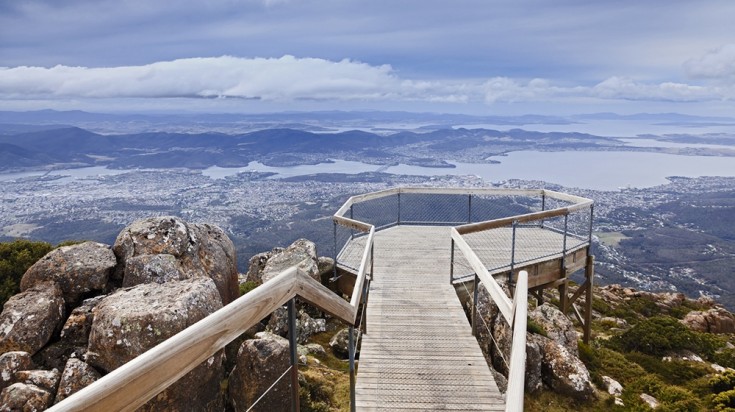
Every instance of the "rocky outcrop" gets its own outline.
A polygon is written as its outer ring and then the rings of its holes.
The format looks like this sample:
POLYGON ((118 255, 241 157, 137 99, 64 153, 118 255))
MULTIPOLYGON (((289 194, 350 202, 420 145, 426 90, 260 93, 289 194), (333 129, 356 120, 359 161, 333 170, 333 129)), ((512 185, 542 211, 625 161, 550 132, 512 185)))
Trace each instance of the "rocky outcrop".
POLYGON ((681 322, 689 328, 695 331, 719 334, 731 333, 735 333, 735 318, 730 312, 723 308, 719 307, 715 307, 705 311, 694 311, 687 314, 681 322))
POLYGON ((58 403, 87 386, 99 379, 101 377, 99 373, 87 363, 75 358, 69 358, 61 375, 54 403, 58 403))
POLYGON ((543 337, 535 334, 528 334, 526 344, 526 360, 525 383, 525 392, 531 394, 539 392, 543 387, 542 365, 544 356, 544 351, 543 353, 545 342, 543 337))
POLYGON ((57 284, 51 282, 37 284, 21 293, 12 297, 5 303, 2 314, 0 314, 0 353, 11 351, 22 351, 34 354, 46 345, 59 326, 64 316, 65 304, 61 290, 57 284))
POLYGON ((213 279, 224 305, 239 297, 235 248, 232 242, 220 228, 206 224, 189 224, 176 217, 157 217, 137 221, 124 229, 117 237, 113 250, 120 262, 116 274, 128 286, 144 283, 161 283, 172 280, 205 277, 213 279))
POLYGON ((51 406, 53 399, 53 394, 46 390, 32 384, 19 383, 16 383, 2 390, 0 394, 0 411, 42 411, 51 406))
POLYGON ((249 281, 254 282, 258 285, 262 284, 262 277, 263 271, 268 260, 275 253, 283 250, 281 248, 277 248, 272 251, 263 252, 255 255, 250 258, 248 270, 245 276, 245 281, 249 281))
POLYGON ((570 319, 566 316, 556 307, 548 303, 544 303, 528 313, 529 318, 541 326, 546 332, 548 337, 565 347, 568 351, 576 357, 578 356, 578 335, 570 319))
POLYGON ((87 346, 88 340, 93 318, 93 310, 104 298, 104 296, 100 296, 84 300, 80 306, 72 310, 63 327, 60 336, 62 341, 70 345, 87 346))
POLYGON ((67 301, 74 301, 81 294, 93 291, 100 291, 105 289, 111 273, 117 262, 114 254, 109 246, 94 242, 86 242, 80 244, 58 248, 50 252, 28 269, 22 278, 20 286, 23 292, 41 283, 50 281, 56 283, 61 289, 67 301))
MULTIPOLYGON (((229 386, 228 390, 231 404, 235 411, 245 411, 277 380, 290 365, 290 359, 289 344, 287 340, 276 335, 265 333, 259 333, 257 339, 248 340, 244 342, 238 351, 236 365, 229 377, 229 386)), ((290 409, 290 380, 286 376, 256 405, 253 411, 284 411, 290 409)))
POLYGON ((267 259, 260 276, 255 275, 253 281, 259 278, 262 283, 266 282, 280 273, 284 270, 296 265, 308 275, 317 281, 321 280, 318 262, 316 247, 314 243, 305 239, 299 239, 282 251, 274 252, 271 257, 267 259))
POLYGON ((56 393, 60 378, 60 374, 57 368, 49 371, 45 370, 24 370, 16 372, 15 377, 16 381, 22 383, 34 385, 43 389, 52 394, 56 393))

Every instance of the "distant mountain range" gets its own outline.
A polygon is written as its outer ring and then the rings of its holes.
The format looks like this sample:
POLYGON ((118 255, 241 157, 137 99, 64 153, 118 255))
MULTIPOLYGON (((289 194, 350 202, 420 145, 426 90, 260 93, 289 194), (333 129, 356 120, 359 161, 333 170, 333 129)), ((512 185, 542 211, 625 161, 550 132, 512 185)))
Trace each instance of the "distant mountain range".
POLYGON ((323 162, 330 158, 342 158, 361 159, 380 164, 403 163, 442 166, 443 159, 451 158, 453 153, 492 148, 496 154, 533 147, 543 147, 560 150, 572 147, 612 146, 621 144, 614 139, 578 133, 542 133, 516 129, 505 131, 478 129, 442 129, 425 133, 399 132, 387 136, 356 130, 337 133, 319 133, 290 129, 270 129, 235 135, 208 132, 195 134, 173 133, 140 133, 120 135, 102 135, 76 127, 63 127, 54 129, 44 129, 20 133, 0 135, 0 170, 4 170, 64 164, 73 166, 100 165, 121 168, 170 168, 174 167, 193 168, 204 168, 215 165, 223 167, 242 167, 255 160, 276 166, 323 162))

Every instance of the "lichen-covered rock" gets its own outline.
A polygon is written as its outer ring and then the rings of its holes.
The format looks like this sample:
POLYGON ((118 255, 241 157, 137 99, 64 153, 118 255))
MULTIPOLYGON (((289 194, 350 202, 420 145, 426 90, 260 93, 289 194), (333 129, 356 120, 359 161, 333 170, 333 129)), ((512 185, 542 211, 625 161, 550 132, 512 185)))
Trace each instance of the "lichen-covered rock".
POLYGON ((536 393, 542 389, 543 385, 542 372, 543 348, 545 343, 543 337, 535 334, 528 334, 526 344, 526 356, 525 387, 525 391, 530 394, 536 393))
POLYGON ((658 400, 654 397, 648 394, 644 393, 641 393, 639 397, 648 407, 652 409, 656 409, 660 404, 658 400))
POLYGON ((16 372, 33 368, 33 362, 30 354, 22 351, 9 351, 11 352, 6 352, 0 355, 0 390, 16 382, 15 377, 16 372))
POLYGON ((103 290, 106 286, 111 273, 117 262, 114 254, 108 245, 94 242, 86 242, 80 244, 58 248, 50 252, 29 268, 23 276, 20 285, 21 291, 25 291, 43 282, 51 281, 58 284, 67 300, 75 300, 80 295, 87 292, 98 290, 103 290))
POLYGON ((68 344, 62 340, 52 344, 48 344, 33 356, 34 362, 41 368, 50 370, 53 369, 63 370, 68 359, 73 358, 83 358, 87 352, 87 346, 76 345, 68 344))
POLYGON ((125 275, 123 281, 123 287, 128 287, 148 283, 164 283, 188 278, 189 276, 183 272, 175 256, 168 254, 159 254, 157 255, 142 255, 129 258, 126 262, 125 275))
POLYGON ((80 306, 72 310, 70 315, 67 319, 61 331, 61 340, 70 345, 75 345, 86 346, 87 344, 93 318, 93 310, 95 306, 101 302, 104 296, 96 297, 84 300, 80 306))
POLYGON ((558 308, 548 303, 544 303, 528 313, 528 317, 544 328, 549 338, 554 340, 566 348, 571 353, 575 356, 578 356, 578 336, 573 324, 568 317, 563 314, 558 308))
POLYGON ((551 339, 541 337, 544 342, 543 348, 542 375, 544 383, 556 392, 580 400, 589 400, 594 398, 595 394, 593 386, 591 382, 589 373, 585 365, 564 346, 551 339))
POLYGON ((90 332, 88 360, 92 365, 108 372, 113 370, 220 308, 221 301, 212 280, 203 278, 160 284, 146 284, 127 289, 123 289, 104 298, 94 309, 94 318, 90 332))
POLYGON ((53 395, 48 391, 35 385, 22 383, 16 383, 4 389, 0 395, 0 411, 4 412, 17 411, 42 411, 50 407, 53 400, 53 395))
POLYGON ((151 282, 158 283, 176 279, 207 277, 213 280, 224 304, 228 303, 239 297, 236 256, 234 244, 219 227, 206 224, 189 224, 177 217, 155 217, 137 221, 124 229, 117 237, 113 250, 120 263, 116 276, 123 279, 124 284, 129 285, 151 282), (172 257, 143 258, 143 256, 168 255, 172 257))
POLYGON ((305 239, 299 239, 282 251, 274 253, 267 261, 260 277, 262 282, 264 283, 276 276, 283 271, 295 265, 301 269, 308 275, 317 281, 321 280, 319 271, 316 247, 314 243, 305 239))
MULTIPOLYGON (((349 357, 349 328, 343 328, 334 335, 330 340, 329 345, 332 349, 335 354, 345 359, 349 357)), ((361 333, 360 329, 354 329, 354 336, 353 336, 355 343, 359 340, 361 333)), ((356 351, 356 354, 359 353, 359 346, 356 351)))
MULTIPOLYGON (((240 348, 238 352, 236 365, 229 377, 229 385, 228 390, 231 403, 235 411, 246 411, 290 366, 289 342, 285 339, 268 333, 259 333, 259 338, 245 341, 240 348)), ((285 411, 290 409, 290 379, 285 377, 257 404, 253 411, 285 411)))
POLYGON ((31 384, 46 390, 52 394, 56 393, 60 377, 60 373, 56 368, 51 370, 24 370, 16 372, 15 377, 16 382, 19 382, 27 384, 31 384))
POLYGON ((621 396, 623 391, 622 385, 616 380, 608 376, 602 376, 602 380, 607 392, 611 395, 617 396, 621 396))
POLYGON ((61 375, 54 403, 58 403, 91 384, 102 377, 93 367, 79 359, 74 358, 70 358, 67 362, 61 375))
MULTIPOLYGON (((300 310, 296 318, 297 334, 297 342, 303 344, 307 342, 309 338, 315 334, 326 331, 326 319, 315 319, 310 316, 304 310, 300 310)), ((288 312, 286 308, 281 307, 274 311, 269 320, 266 331, 283 337, 287 336, 289 331, 288 324, 288 312)))
POLYGON ((687 314, 681 322, 689 328, 695 331, 720 334, 729 333, 735 333, 735 317, 725 309, 720 307, 715 307, 705 311, 694 311, 687 314))
POLYGON ((333 258, 324 256, 320 256, 317 260, 318 267, 321 279, 323 284, 327 279, 331 278, 334 274, 335 263, 333 258))
POLYGON ((49 341, 55 330, 59 327, 64 315, 65 305, 61 290, 57 284, 52 282, 44 282, 36 285, 12 297, 5 303, 3 311, 0 315, 0 353, 11 351, 23 351, 34 354, 44 346, 49 341))
MULTIPOLYGON (((212 279, 200 277, 177 282, 145 284, 119 291, 107 297, 93 309, 94 318, 89 339, 89 350, 87 360, 91 365, 107 372, 111 371, 217 310, 222 306, 220 296, 212 279)), ((139 410, 143 411, 174 410, 189 410, 216 411, 222 409, 219 383, 224 376, 223 350, 195 368, 176 383, 155 397, 139 410)))

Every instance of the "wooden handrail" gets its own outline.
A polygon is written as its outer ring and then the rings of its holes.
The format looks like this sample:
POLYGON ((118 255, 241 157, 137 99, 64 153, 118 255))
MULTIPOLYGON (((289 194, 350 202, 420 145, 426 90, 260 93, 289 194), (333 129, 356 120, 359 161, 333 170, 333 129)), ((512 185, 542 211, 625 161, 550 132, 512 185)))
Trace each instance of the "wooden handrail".
POLYGON ((523 410, 524 391, 525 379, 526 347, 528 276, 527 271, 520 271, 518 274, 513 302, 513 316, 509 323, 512 327, 513 332, 509 370, 508 383, 506 394, 506 412, 519 411, 523 410))

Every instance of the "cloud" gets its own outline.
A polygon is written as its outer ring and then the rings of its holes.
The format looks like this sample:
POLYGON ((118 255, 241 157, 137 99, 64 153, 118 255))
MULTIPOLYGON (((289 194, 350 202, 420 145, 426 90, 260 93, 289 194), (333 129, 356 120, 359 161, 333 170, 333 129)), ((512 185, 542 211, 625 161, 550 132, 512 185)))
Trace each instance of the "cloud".
POLYGON ((684 63, 684 67, 688 75, 694 78, 721 79, 726 80, 735 81, 735 44, 727 44, 709 51, 701 57, 688 60, 684 63))
POLYGON ((506 77, 495 77, 488 79, 449 79, 429 80, 400 77, 391 65, 373 65, 348 59, 338 61, 316 58, 300 58, 287 55, 279 58, 242 58, 229 56, 181 59, 136 66, 104 67, 95 68, 58 65, 53 67, 0 67, 0 99, 9 100, 55 99, 184 98, 226 99, 230 98, 277 102, 316 101, 337 102, 352 101, 375 102, 422 102, 456 104, 483 103, 487 104, 525 102, 576 102, 593 99, 599 101, 618 100, 680 102, 727 100, 735 97, 735 88, 726 86, 702 86, 671 82, 655 83, 638 82, 630 78, 614 76, 593 85, 560 85, 546 79, 523 80, 506 77))

